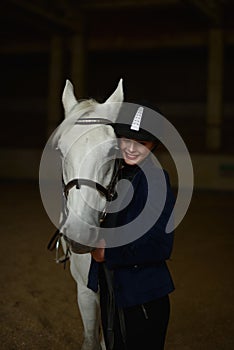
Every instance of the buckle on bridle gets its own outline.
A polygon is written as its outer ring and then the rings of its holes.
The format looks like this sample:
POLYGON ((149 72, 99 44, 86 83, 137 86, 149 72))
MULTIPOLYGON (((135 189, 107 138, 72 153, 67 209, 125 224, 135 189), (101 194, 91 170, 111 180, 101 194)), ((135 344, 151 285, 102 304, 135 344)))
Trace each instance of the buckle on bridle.
POLYGON ((60 246, 62 245, 61 241, 62 237, 62 235, 61 233, 57 239, 55 247, 56 251, 56 255, 55 260, 57 264, 62 263, 64 264, 64 268, 65 270, 67 260, 69 260, 70 255, 70 251, 69 247, 67 243, 65 243, 66 245, 66 253, 61 256, 59 256, 60 246))
POLYGON ((63 237, 63 234, 59 231, 61 230, 57 229, 50 240, 47 246, 47 249, 51 251, 56 250, 56 255, 55 259, 56 263, 60 263, 64 264, 64 270, 66 266, 66 262, 69 260, 70 256, 70 252, 71 253, 68 245, 66 241, 64 239, 64 243, 66 246, 66 253, 60 256, 60 250, 62 243, 61 241, 63 237))

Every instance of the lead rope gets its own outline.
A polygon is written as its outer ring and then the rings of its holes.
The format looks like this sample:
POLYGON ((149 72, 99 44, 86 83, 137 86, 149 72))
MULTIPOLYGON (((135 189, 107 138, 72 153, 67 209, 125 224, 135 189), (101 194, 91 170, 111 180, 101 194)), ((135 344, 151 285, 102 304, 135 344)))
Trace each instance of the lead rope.
MULTIPOLYGON (((107 310, 108 310, 107 317, 107 346, 108 346, 107 350, 114 350, 114 325, 116 309, 113 285, 113 274, 106 266, 105 262, 102 264, 103 268, 107 285, 108 293, 109 296, 107 310)), ((112 199, 114 199, 115 191, 115 187, 119 178, 120 171, 123 163, 121 158, 117 158, 115 162, 114 176, 113 176, 110 184, 109 189, 113 191, 112 194, 112 199)), ((123 309, 118 307, 117 309, 120 327, 120 331, 122 336, 122 339, 124 346, 123 350, 127 350, 126 341, 126 332, 125 319, 123 309)), ((104 221, 106 214, 102 220, 102 222, 104 221)))
MULTIPOLYGON (((103 264, 103 268, 107 285, 108 292, 107 309, 107 328, 106 332, 107 342, 107 350, 113 350, 114 348, 114 327, 116 311, 115 300, 113 286, 113 274, 106 266, 104 262, 103 264)), ((123 309, 118 307, 117 309, 119 321, 121 336, 122 334, 122 339, 124 346, 123 350, 127 350, 126 339, 126 332, 125 319, 123 309)))
POLYGON ((107 308, 107 328, 106 332, 107 342, 107 350, 113 350, 114 346, 114 329, 115 309, 115 304, 113 288, 113 276, 110 270, 108 270, 104 262, 103 265, 103 269, 107 286, 108 293, 107 308))

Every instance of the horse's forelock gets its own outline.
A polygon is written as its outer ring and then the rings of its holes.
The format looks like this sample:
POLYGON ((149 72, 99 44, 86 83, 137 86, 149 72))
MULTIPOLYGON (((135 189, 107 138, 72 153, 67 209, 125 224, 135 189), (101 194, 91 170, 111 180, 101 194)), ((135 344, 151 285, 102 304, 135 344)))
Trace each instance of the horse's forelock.
POLYGON ((87 112, 89 112, 93 111, 98 103, 95 99, 89 98, 91 99, 83 100, 78 101, 78 104, 73 107, 70 113, 71 115, 75 113, 73 112, 82 112, 77 115, 78 119, 80 116, 79 114, 83 115, 84 114, 87 112))
POLYGON ((91 107, 97 104, 98 103, 95 99, 91 98, 89 99, 82 99, 78 100, 79 105, 83 107, 84 108, 91 107))

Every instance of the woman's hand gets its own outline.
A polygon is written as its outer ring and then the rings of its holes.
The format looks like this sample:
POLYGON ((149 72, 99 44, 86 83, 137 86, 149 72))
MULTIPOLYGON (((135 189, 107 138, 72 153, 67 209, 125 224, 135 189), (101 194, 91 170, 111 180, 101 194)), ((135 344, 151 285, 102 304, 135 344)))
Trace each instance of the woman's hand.
POLYGON ((105 261, 104 256, 105 248, 97 248, 91 252, 91 254, 93 258, 96 262, 101 262, 105 261))
POLYGON ((100 246, 96 248, 96 249, 91 252, 91 254, 93 258, 96 262, 104 262, 105 260, 105 242, 102 238, 102 241, 101 239, 98 245, 100 246))

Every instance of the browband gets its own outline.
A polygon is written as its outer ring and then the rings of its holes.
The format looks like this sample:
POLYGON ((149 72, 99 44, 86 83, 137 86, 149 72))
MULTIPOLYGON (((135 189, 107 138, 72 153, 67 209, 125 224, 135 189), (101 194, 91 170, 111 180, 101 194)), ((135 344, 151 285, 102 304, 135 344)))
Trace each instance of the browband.
POLYGON ((112 121, 108 120, 109 119, 99 118, 83 118, 85 119, 81 118, 83 119, 79 119, 74 123, 77 124, 85 125, 100 124, 112 124, 112 121))

